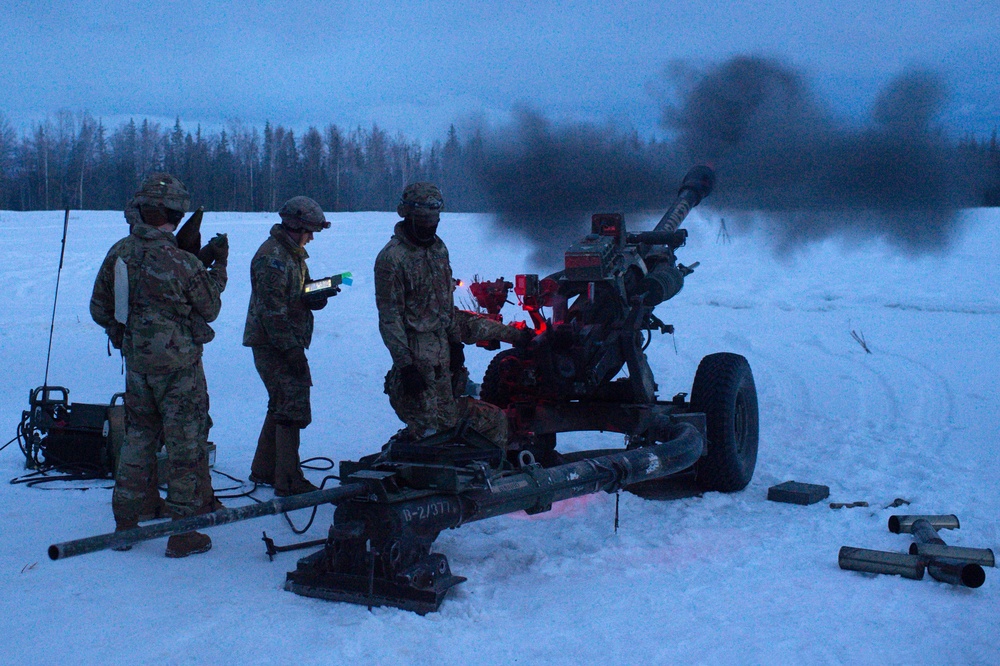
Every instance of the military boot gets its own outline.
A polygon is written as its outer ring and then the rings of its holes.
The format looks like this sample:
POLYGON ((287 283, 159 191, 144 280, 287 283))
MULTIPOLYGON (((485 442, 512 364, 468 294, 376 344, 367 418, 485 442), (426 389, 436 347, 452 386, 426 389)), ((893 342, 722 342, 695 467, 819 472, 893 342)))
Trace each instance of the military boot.
POLYGON ((275 449, 276 455, 274 492, 277 497, 285 497, 318 490, 318 488, 306 479, 301 470, 299 459, 300 435, 300 428, 288 425, 275 425, 275 449))
MULTIPOLYGON (((138 522, 120 521, 116 519, 116 525, 115 532, 121 532, 140 527, 139 526, 138 522)), ((111 548, 116 551, 122 552, 131 550, 132 545, 123 545, 111 548)))
POLYGON ((274 486, 275 478, 275 461, 276 455, 275 432, 275 422, 269 412, 266 416, 259 435, 257 446, 249 477, 250 481, 258 484, 274 486))
POLYGON ((203 461, 200 462, 197 470, 198 482, 198 494, 201 501, 201 509, 197 514, 208 513, 225 508, 223 504, 217 499, 215 495, 211 477, 211 472, 206 454, 203 461))
POLYGON ((165 553, 166 557, 173 558, 182 558, 190 555, 202 553, 209 551, 212 547, 212 543, 209 536, 198 532, 189 532, 181 534, 173 535, 169 537, 165 553))
MULTIPOLYGON (((112 499, 112 509, 116 525, 115 532, 121 532, 139 527, 139 522, 141 516, 136 507, 137 502, 128 497, 127 491, 116 479, 116 484, 112 499)), ((123 551, 131 550, 131 546, 114 547, 114 550, 123 551)))
POLYGON ((167 517, 168 516, 166 504, 165 500, 157 492, 153 495, 147 495, 139 514, 139 522, 145 522, 167 517))

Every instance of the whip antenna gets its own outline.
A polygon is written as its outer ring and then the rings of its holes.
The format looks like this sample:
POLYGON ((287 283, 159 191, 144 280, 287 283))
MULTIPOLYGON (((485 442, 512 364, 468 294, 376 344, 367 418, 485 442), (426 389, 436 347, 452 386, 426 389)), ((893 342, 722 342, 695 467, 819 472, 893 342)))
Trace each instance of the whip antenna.
POLYGON ((59 264, 57 274, 57 282, 55 292, 50 329, 50 334, 48 344, 48 348, 44 381, 43 386, 48 387, 47 380, 48 376, 54 327, 54 323, 58 298, 59 288, 64 259, 70 209, 68 207, 65 211, 62 240, 59 264))

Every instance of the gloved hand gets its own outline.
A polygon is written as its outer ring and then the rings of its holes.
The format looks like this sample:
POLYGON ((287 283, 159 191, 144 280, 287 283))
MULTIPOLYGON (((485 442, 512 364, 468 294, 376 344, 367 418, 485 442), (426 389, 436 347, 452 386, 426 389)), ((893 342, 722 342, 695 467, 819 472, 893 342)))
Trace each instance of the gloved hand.
POLYGON ((323 290, 322 294, 313 293, 307 294, 303 294, 301 298, 303 305, 309 309, 315 311, 323 309, 327 304, 329 298, 341 292, 340 286, 335 286, 331 289, 327 289, 323 290))
POLYGON ((405 394, 411 397, 416 397, 423 393, 428 387, 427 383, 419 369, 414 365, 409 365, 404 367, 400 371, 400 382, 405 394))
POLYGON ((304 348, 300 347, 294 347, 284 351, 285 358, 290 371, 296 376, 303 376, 308 374, 309 370, 307 359, 305 353, 304 348))
POLYGON ((226 234, 217 234, 198 253, 199 258, 206 267, 215 265, 222 266, 227 266, 229 253, 229 249, 228 238, 226 234))
POLYGON ((449 354, 450 358, 449 363, 450 372, 454 373, 460 369, 465 365, 464 345, 460 342, 456 343, 450 343, 449 354))
POLYGON ((535 337, 535 331, 532 329, 527 327, 522 329, 518 329, 515 340, 513 344, 517 347, 525 347, 529 345, 535 337))
POLYGON ((316 311, 321 310, 327 306, 329 296, 325 295, 320 297, 303 297, 303 303, 309 310, 316 311))

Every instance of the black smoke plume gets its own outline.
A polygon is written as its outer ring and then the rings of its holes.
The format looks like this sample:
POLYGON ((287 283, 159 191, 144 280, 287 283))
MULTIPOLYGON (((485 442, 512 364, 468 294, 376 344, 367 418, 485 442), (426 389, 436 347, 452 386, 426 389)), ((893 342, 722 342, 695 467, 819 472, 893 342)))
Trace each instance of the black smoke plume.
POLYGON ((700 72, 677 64, 664 74, 672 100, 662 102, 662 124, 673 139, 651 143, 612 126, 550 123, 537 112, 522 110, 511 125, 486 134, 479 186, 501 226, 535 241, 540 261, 544 252, 558 252, 584 229, 588 213, 600 210, 632 212, 666 208, 685 170, 696 163, 709 163, 717 171, 717 188, 706 204, 746 224, 755 219, 766 225, 776 247, 785 249, 828 236, 882 237, 911 253, 944 248, 955 229, 958 207, 974 205, 977 168, 933 123, 946 100, 944 83, 930 72, 906 72, 893 80, 879 93, 868 123, 859 127, 840 121, 816 98, 800 74, 776 60, 741 56, 700 72))
POLYGON ((561 247, 577 236, 589 213, 598 210, 630 212, 659 207, 668 198, 662 184, 675 180, 683 167, 671 170, 672 162, 667 156, 669 145, 644 142, 611 126, 551 123, 536 111, 521 109, 511 126, 486 134, 484 145, 485 158, 479 173, 479 183, 490 210, 496 212, 501 227, 527 237, 535 243, 539 251, 538 259, 544 263, 542 253, 546 248, 561 247))

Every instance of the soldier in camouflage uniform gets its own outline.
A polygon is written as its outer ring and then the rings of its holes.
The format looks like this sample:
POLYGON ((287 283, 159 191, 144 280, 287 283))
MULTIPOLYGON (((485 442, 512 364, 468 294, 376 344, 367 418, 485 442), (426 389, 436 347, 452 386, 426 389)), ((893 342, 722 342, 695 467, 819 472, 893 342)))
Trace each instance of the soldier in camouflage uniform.
POLYGON ((381 336, 392 357, 393 365, 385 380, 385 391, 396 414, 406 425, 405 436, 416 438, 457 425, 462 420, 502 448, 506 447, 509 427, 505 413, 496 406, 468 397, 460 397, 466 387, 454 385, 453 375, 464 370, 463 344, 485 339, 521 344, 530 333, 455 308, 453 294, 455 287, 447 248, 436 232, 443 201, 439 188, 430 183, 418 182, 405 187, 397 212, 404 219, 396 225, 393 236, 379 254, 374 266, 376 298, 381 336))
MULTIPOLYGON (((194 255, 178 248, 174 232, 188 207, 189 196, 182 183, 169 174, 155 173, 145 180, 129 207, 139 218, 130 219, 131 233, 111 247, 96 277, 90 307, 93 319, 106 330, 113 344, 122 350, 126 366, 126 435, 117 466, 112 503, 117 530, 136 528, 156 462, 156 452, 162 437, 169 460, 167 507, 175 519, 216 509, 207 458, 207 440, 209 425, 207 388, 202 362, 203 345, 215 335, 207 323, 218 317, 227 277, 228 244, 215 245, 209 258, 210 270, 194 255)), ((192 532, 169 537, 166 553, 168 557, 182 557, 211 549, 209 536, 192 532)))
POLYGON ((246 321, 243 344, 252 348, 255 366, 267 390, 268 406, 251 469, 250 479, 255 482, 273 486, 275 495, 282 497, 318 490, 302 474, 299 457, 300 433, 311 421, 310 393, 311 375, 305 352, 311 342, 314 323, 313 311, 325 307, 327 299, 316 300, 303 298, 303 286, 310 280, 305 245, 312 240, 314 233, 330 227, 320 206, 309 197, 297 196, 286 202, 278 212, 282 222, 271 227, 269 238, 260 246, 251 263, 251 295, 246 321))

